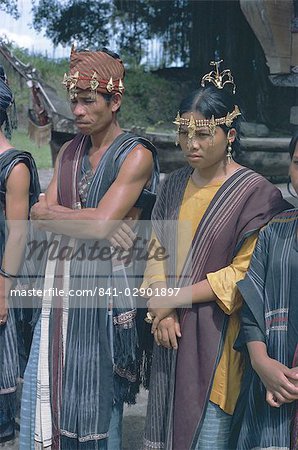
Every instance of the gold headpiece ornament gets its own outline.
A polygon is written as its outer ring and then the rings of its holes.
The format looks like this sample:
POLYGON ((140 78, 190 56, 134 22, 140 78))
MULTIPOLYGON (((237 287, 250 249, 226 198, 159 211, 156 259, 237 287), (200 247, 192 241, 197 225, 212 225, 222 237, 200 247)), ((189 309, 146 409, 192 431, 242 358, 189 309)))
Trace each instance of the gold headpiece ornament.
MULTIPOLYGON (((226 116, 218 118, 215 118, 214 115, 209 119, 205 119, 195 120, 193 114, 191 114, 190 118, 181 118, 179 110, 173 123, 177 126, 177 134, 179 137, 180 127, 182 126, 186 126, 188 130, 188 141, 192 140, 197 130, 203 127, 208 127, 210 134, 213 138, 215 134, 216 126, 223 125, 231 127, 233 122, 235 118, 241 115, 241 113, 238 106, 235 104, 233 112, 228 112, 226 116)), ((205 88, 205 81, 213 83, 218 89, 222 89, 228 83, 233 84, 233 93, 235 93, 236 87, 230 70, 228 69, 220 73, 219 70, 219 65, 223 60, 216 62, 211 61, 210 64, 215 66, 216 70, 204 75, 201 81, 201 85, 205 88)))
POLYGON ((218 89, 223 89, 226 84, 232 84, 233 86, 233 93, 234 95, 236 91, 236 87, 230 69, 226 69, 221 72, 219 70, 219 65, 224 61, 222 60, 218 61, 211 61, 210 64, 211 66, 215 66, 215 70, 213 70, 203 76, 201 82, 201 86, 205 88, 205 81, 213 83, 218 89))

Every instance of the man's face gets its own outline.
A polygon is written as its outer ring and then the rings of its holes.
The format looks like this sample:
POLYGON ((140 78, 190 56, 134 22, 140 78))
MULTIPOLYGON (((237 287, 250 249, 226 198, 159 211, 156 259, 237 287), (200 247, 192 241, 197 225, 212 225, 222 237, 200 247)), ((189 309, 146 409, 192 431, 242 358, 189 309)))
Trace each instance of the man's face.
POLYGON ((76 98, 71 100, 71 109, 75 119, 75 123, 78 128, 83 134, 90 135, 100 133, 110 126, 113 120, 113 114, 120 108, 115 106, 115 102, 112 97, 110 103, 107 103, 103 96, 99 92, 94 99, 91 95, 90 90, 80 90, 79 88, 76 98))

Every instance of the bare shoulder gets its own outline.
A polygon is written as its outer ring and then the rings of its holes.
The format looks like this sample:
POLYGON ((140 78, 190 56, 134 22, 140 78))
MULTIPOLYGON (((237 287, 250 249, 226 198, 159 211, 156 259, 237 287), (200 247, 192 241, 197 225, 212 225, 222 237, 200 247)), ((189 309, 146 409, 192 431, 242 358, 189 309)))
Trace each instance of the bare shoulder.
POLYGON ((12 187, 18 188, 18 187, 26 189, 29 186, 30 182, 30 173, 28 168, 25 163, 20 163, 15 165, 10 174, 7 180, 7 187, 8 189, 12 187))
POLYGON ((128 155, 125 160, 123 164, 123 166, 130 166, 132 165, 134 167, 138 166, 139 170, 146 169, 144 170, 148 169, 151 170, 153 166, 153 156, 151 151, 139 143, 128 155))
POLYGON ((20 178, 25 178, 30 177, 30 173, 28 168, 26 164, 21 162, 17 164, 16 164, 11 171, 11 172, 8 179, 22 177, 20 178))

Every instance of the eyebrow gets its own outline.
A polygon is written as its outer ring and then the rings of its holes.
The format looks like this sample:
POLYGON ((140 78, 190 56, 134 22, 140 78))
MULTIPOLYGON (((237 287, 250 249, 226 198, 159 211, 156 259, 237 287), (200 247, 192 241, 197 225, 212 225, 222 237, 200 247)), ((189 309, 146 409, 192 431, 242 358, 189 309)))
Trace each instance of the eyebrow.
POLYGON ((91 94, 89 93, 78 93, 76 98, 83 99, 89 99, 91 98, 91 94))

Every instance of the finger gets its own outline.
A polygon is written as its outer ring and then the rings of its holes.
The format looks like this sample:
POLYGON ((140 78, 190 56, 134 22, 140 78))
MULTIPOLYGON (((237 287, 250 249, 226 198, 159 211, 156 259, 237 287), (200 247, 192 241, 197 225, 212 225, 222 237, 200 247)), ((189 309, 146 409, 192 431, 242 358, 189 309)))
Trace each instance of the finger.
POLYGON ((157 345, 160 346, 161 345, 159 340, 158 337, 158 331, 156 330, 154 334, 154 339, 157 345))
POLYGON ((298 394, 298 387, 297 387, 286 377, 284 377, 284 379, 282 383, 281 384, 281 388, 285 390, 288 394, 295 396, 297 396, 298 394))
POLYGON ((267 391, 266 396, 266 400, 269 405, 273 407, 279 407, 280 405, 277 401, 276 397, 271 393, 271 392, 267 391))
POLYGON ((178 348, 178 346, 176 334, 175 325, 174 326, 169 328, 168 330, 168 334, 171 347, 175 349, 176 351, 178 348))
POLYGON ((181 331, 180 325, 179 322, 175 322, 174 326, 176 335, 177 337, 181 337, 182 336, 181 331))
POLYGON ((159 325, 156 331, 158 340, 161 345, 162 336, 162 333, 160 327, 160 325, 159 325))
POLYGON ((116 241, 115 237, 111 237, 109 240, 111 244, 115 249, 119 248, 119 246, 117 240, 116 241))
POLYGON ((158 338, 160 342, 161 345, 166 348, 170 348, 171 347, 169 341, 166 331, 165 333, 166 330, 163 330, 159 324, 158 329, 158 338))
POLYGON ((287 399, 282 395, 279 392, 275 391, 274 393, 273 391, 273 395, 276 399, 277 403, 279 403, 279 406, 284 403, 288 403, 287 399))
POLYGON ((298 367, 295 367, 290 369, 284 374, 291 380, 293 380, 297 381, 298 379, 298 367))
POLYGON ((289 380, 297 389, 298 387, 298 380, 293 378, 289 378, 289 380))
POLYGON ((167 348, 171 348, 171 347, 168 331, 166 328, 161 328, 162 337, 161 342, 162 345, 167 348))
POLYGON ((0 326, 2 326, 6 324, 7 320, 7 314, 1 314, 0 317, 0 326))
POLYGON ((297 399, 297 393, 296 395, 288 392, 287 390, 280 387, 278 391, 281 396, 285 399, 285 402, 289 403, 297 399))
POLYGON ((128 233, 123 230, 123 225, 118 231, 118 233, 119 239, 123 240, 127 245, 132 246, 134 241, 135 240, 130 237, 129 233, 128 233))
POLYGON ((127 250, 129 249, 129 245, 128 245, 127 241, 126 241, 120 236, 119 232, 115 233, 111 239, 115 240, 114 241, 114 245, 113 245, 115 249, 122 249, 127 250))
POLYGON ((129 225, 124 222, 122 222, 121 227, 120 225, 119 231, 121 231, 121 235, 129 237, 132 240, 134 240, 136 236, 136 235, 129 225))
POLYGON ((125 217, 124 219, 124 223, 132 230, 133 234, 134 232, 133 230, 135 226, 138 222, 138 219, 137 218, 129 217, 125 217))
POLYGON ((41 203, 46 203, 46 195, 43 193, 42 192, 39 196, 38 202, 39 201, 41 203))
POLYGON ((128 235, 131 240, 134 241, 137 236, 135 232, 132 230, 131 226, 124 222, 123 221, 121 228, 123 231, 124 232, 128 235))
POLYGON ((156 316, 153 321, 151 331, 151 333, 155 334, 153 333, 155 332, 160 321, 158 317, 156 316))

